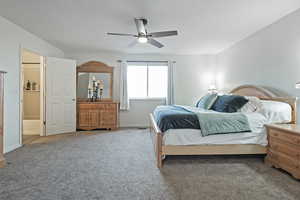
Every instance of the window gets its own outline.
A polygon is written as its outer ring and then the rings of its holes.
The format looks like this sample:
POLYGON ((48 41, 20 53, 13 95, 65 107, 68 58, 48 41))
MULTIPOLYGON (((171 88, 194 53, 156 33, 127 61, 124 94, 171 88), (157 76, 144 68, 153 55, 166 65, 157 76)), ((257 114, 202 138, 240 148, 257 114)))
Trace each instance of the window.
POLYGON ((166 98, 167 94, 168 74, 168 69, 167 62, 148 62, 144 63, 136 62, 128 62, 127 78, 128 84, 128 92, 129 98, 166 98))

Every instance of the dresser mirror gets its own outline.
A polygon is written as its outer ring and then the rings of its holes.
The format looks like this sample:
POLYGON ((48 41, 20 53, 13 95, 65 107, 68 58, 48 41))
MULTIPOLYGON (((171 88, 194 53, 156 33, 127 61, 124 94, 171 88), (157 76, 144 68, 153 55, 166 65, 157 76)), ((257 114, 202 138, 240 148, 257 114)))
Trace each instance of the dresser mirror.
POLYGON ((90 61, 81 65, 77 67, 77 101, 112 101, 113 87, 113 67, 108 66, 101 62, 94 61, 90 61))

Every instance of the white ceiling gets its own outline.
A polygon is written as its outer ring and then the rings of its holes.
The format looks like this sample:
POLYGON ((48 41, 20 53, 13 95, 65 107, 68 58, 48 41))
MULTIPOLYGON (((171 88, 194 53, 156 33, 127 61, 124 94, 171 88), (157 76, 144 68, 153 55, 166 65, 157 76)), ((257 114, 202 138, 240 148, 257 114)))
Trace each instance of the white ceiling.
POLYGON ((215 54, 261 29, 273 23, 282 17, 296 10, 300 7, 300 0, 47 0, 0 0, 0 15, 67 52, 72 51, 96 51, 100 50, 115 51, 130 53, 155 53, 178 54, 215 54), (127 48, 128 44, 132 41, 132 38, 112 36, 107 36, 106 32, 136 33, 133 17, 146 17, 149 21, 148 28, 148 32, 154 32, 174 29, 179 31, 179 35, 167 38, 159 38, 158 40, 166 46, 160 50, 147 44, 140 44, 133 48, 127 48))

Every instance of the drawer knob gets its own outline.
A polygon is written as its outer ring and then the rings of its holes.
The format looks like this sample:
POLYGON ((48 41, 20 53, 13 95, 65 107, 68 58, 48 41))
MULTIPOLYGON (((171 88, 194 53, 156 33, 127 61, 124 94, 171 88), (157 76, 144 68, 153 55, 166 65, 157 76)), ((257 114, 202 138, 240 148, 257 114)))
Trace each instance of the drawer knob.
POLYGON ((278 136, 278 133, 274 133, 274 136, 278 136))

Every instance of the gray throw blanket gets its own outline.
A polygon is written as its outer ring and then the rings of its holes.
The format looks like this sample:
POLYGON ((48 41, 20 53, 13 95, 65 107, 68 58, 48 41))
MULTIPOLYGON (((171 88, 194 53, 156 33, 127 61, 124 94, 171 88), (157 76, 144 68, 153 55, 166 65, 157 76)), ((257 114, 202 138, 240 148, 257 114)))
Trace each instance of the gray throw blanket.
POLYGON ((205 136, 219 134, 233 133, 246 132, 251 131, 247 117, 242 113, 236 112, 238 113, 225 113, 217 112, 209 110, 204 110, 197 108, 187 106, 183 106, 181 107, 185 109, 196 114, 198 118, 201 130, 202 136, 205 136))

